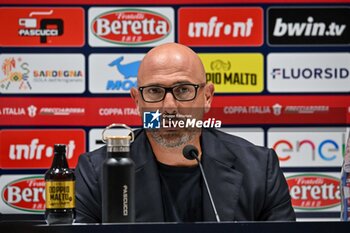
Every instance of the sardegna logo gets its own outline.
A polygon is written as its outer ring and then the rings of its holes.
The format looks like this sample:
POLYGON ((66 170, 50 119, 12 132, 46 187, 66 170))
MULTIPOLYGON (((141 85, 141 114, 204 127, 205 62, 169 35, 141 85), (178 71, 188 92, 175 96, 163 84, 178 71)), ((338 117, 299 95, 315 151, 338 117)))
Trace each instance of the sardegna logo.
POLYGON ((292 176, 286 178, 289 188, 292 201, 293 208, 303 210, 314 210, 329 209, 336 206, 340 205, 340 200, 339 179, 328 175, 320 174, 300 174, 292 176))
POLYGON ((33 212, 42 213, 45 209, 45 181, 43 176, 30 176, 26 177, 20 176, 14 176, 18 179, 15 179, 11 176, 5 176, 7 181, 10 178, 11 181, 6 182, 5 186, 1 190, 1 198, 3 203, 8 205, 1 208, 3 212, 9 213, 26 211, 24 212, 33 212))
POLYGON ((173 36, 173 17, 174 13, 172 8, 144 8, 140 9, 136 8, 93 8, 89 10, 90 30, 90 46, 115 46, 142 45, 146 46, 153 45, 157 42, 169 42, 174 41, 173 36))

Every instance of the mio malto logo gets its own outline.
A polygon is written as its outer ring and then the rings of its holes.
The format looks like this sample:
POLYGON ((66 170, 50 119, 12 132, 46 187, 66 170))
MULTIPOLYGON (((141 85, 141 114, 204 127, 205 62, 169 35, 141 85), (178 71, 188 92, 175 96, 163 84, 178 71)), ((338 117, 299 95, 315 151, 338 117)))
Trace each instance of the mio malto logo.
POLYGON ((177 113, 175 114, 161 114, 158 109, 156 112, 144 112, 143 117, 143 127, 148 129, 167 128, 220 128, 222 123, 221 121, 214 118, 209 118, 205 120, 199 120, 194 118, 190 115, 185 115, 177 113))
POLYGON ((350 8, 324 8, 320 7, 316 8, 303 8, 269 8, 267 16, 268 32, 268 43, 272 45, 346 45, 350 44, 350 21, 348 20, 350 17, 350 8))
POLYGON ((90 36, 89 41, 91 46, 121 46, 136 45, 145 46, 156 45, 156 42, 162 43, 163 42, 173 42, 173 27, 172 25, 174 12, 172 8, 144 8, 140 9, 134 8, 92 8, 89 10, 90 32, 90 36))
POLYGON ((45 209, 45 181, 43 176, 4 176, 0 179, 4 185, 1 189, 1 195, 2 203, 0 204, 3 213, 16 213, 31 212, 42 213, 45 209), (2 204, 4 202, 5 206, 2 204))

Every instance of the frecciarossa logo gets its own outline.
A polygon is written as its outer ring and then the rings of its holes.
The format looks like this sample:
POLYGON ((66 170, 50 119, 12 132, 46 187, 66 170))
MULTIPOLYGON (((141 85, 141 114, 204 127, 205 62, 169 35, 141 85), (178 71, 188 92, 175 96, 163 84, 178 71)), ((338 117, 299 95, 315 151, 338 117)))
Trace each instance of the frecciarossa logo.
POLYGON ((43 212, 45 209, 45 182, 43 176, 33 176, 31 177, 26 177, 19 179, 13 181, 7 184, 1 191, 1 197, 3 202, 10 207, 18 210, 34 212, 43 212))
POLYGON ((324 175, 318 174, 301 174, 286 178, 289 188, 293 207, 297 209, 311 210, 324 209, 331 208, 339 205, 340 201, 339 180, 331 176, 324 175))
POLYGON ((162 39, 168 36, 171 31, 171 22, 167 17, 157 12, 140 9, 122 9, 118 10, 115 10, 104 12, 93 19, 91 26, 92 33, 100 39, 108 42, 120 44, 138 44, 151 43, 162 39))

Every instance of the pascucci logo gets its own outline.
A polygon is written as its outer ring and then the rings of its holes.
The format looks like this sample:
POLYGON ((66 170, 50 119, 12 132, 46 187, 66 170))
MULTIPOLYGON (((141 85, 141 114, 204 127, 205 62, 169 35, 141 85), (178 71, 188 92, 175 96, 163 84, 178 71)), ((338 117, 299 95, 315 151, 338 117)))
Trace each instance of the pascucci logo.
POLYGON ((183 115, 178 113, 176 114, 161 114, 158 109, 156 112, 143 112, 143 127, 147 129, 171 128, 220 128, 222 123, 221 121, 214 118, 209 118, 206 120, 198 120, 194 118, 190 115, 183 115))
POLYGON ((109 90, 123 90, 127 91, 131 89, 133 87, 137 87, 137 81, 135 80, 131 80, 132 77, 132 79, 137 78, 137 74, 141 61, 134 61, 129 63, 123 64, 120 63, 124 60, 123 56, 117 58, 110 63, 109 62, 108 66, 113 68, 114 69, 119 73, 123 75, 124 80, 108 80, 106 89, 109 90))
POLYGON ((94 18, 91 24, 93 34, 97 37, 108 42, 119 44, 138 44, 151 43, 162 39, 168 36, 171 31, 171 24, 169 19, 165 16, 153 11, 137 9, 123 9, 121 10, 117 10, 106 12, 94 18))
POLYGON ((53 14, 53 10, 49 10, 51 11, 43 12, 32 12, 29 14, 29 18, 20 18, 18 21, 20 27, 21 27, 18 31, 18 35, 22 37, 40 37, 40 43, 47 43, 47 37, 57 37, 63 35, 64 31, 64 23, 62 19, 52 18, 44 18, 39 21, 35 18, 31 18, 36 15, 45 15, 49 16, 53 14), (57 28, 52 28, 53 26, 57 28), (40 25, 40 28, 37 27, 40 25))

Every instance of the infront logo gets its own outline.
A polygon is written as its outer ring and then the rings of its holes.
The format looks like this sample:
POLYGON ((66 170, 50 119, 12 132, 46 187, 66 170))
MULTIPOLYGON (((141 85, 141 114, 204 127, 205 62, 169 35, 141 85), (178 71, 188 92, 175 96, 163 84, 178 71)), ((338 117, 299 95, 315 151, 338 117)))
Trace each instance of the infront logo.
POLYGON ((263 13, 261 8, 254 7, 248 8, 236 8, 232 7, 222 8, 213 8, 185 7, 179 9, 179 21, 178 26, 179 38, 179 42, 191 46, 229 46, 233 45, 244 46, 260 46, 263 42, 263 13))
POLYGON ((4 130, 0 131, 0 146, 1 164, 2 168, 20 168, 25 169, 46 168, 50 168, 54 154, 53 148, 54 144, 65 144, 67 147, 66 152, 66 156, 70 167, 73 168, 75 167, 80 154, 85 152, 85 131, 72 129, 70 130, 4 130))

